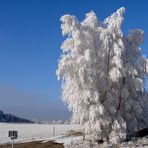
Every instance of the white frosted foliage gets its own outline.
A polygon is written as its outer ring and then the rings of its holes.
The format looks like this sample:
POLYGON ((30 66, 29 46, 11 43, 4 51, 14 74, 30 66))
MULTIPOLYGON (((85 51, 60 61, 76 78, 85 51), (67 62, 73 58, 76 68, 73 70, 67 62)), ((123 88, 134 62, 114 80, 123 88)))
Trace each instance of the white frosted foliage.
POLYGON ((143 30, 132 30, 127 37, 122 32, 121 28, 123 20, 124 8, 121 8, 107 18, 102 22, 98 20, 96 14, 92 11, 86 14, 85 19, 81 22, 78 21, 76 17, 68 14, 61 17, 62 26, 61 27, 63 35, 67 35, 67 39, 63 42, 61 47, 63 52, 59 61, 58 68, 56 72, 58 79, 62 79, 62 98, 65 103, 67 103, 69 110, 72 111, 72 122, 80 123, 84 127, 85 137, 92 140, 106 140, 114 142, 112 143, 117 143, 123 140, 128 136, 146 125, 145 114, 143 110, 147 95, 144 88, 144 81, 148 73, 148 59, 143 56, 139 46, 143 43, 143 30))

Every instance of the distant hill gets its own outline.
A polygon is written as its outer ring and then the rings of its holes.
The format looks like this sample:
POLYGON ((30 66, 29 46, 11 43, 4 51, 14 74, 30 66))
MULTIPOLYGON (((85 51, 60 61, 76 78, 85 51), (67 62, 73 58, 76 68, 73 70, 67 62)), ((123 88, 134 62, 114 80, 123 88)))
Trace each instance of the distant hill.
POLYGON ((33 123, 33 121, 32 121, 18 117, 14 116, 16 115, 8 114, 4 114, 4 112, 2 111, 0 111, 0 122, 8 122, 21 123, 33 123))

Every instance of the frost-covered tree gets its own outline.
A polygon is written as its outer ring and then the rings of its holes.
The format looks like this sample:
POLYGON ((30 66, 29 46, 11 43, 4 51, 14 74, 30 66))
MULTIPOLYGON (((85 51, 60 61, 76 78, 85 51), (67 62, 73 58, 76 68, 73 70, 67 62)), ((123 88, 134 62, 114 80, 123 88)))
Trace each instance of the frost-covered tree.
POLYGON ((63 124, 63 121, 62 120, 58 120, 57 123, 58 124, 63 124))
POLYGON ((53 120, 52 123, 53 124, 57 124, 57 121, 53 120))
POLYGON ((144 104, 148 102, 146 92, 144 88, 144 80, 146 79, 148 72, 148 60, 143 56, 139 46, 143 43, 143 30, 132 30, 128 36, 124 35, 121 30, 121 26, 123 21, 124 8, 121 8, 107 18, 102 22, 99 21, 93 11, 86 14, 86 18, 81 22, 78 21, 76 17, 68 14, 61 17, 62 24, 61 26, 63 35, 67 35, 67 39, 63 43, 61 47, 63 51, 56 73, 59 79, 62 79, 62 85, 63 93, 62 98, 68 105, 69 110, 73 112, 72 120, 83 125, 86 138, 97 141, 101 139, 110 141, 114 143, 122 141, 129 135, 133 133, 137 130, 146 126, 145 114, 143 112, 144 104))
POLYGON ((71 123, 67 120, 63 123, 65 124, 69 124, 71 123))

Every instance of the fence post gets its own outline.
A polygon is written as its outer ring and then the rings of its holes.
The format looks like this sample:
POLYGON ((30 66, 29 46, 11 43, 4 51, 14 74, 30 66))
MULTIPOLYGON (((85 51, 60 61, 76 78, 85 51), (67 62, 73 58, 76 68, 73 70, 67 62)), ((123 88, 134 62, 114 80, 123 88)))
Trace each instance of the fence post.
POLYGON ((53 136, 55 136, 55 126, 53 126, 53 136))

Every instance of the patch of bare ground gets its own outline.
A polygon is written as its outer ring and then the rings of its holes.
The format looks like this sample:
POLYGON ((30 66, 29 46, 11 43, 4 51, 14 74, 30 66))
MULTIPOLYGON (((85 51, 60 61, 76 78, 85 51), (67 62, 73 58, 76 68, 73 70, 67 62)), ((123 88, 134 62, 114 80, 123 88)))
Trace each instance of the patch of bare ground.
POLYGON ((79 136, 83 136, 83 133, 79 131, 78 131, 71 130, 67 132, 64 136, 64 137, 68 137, 72 136, 75 137, 79 136))
MULTIPOLYGON (((42 141, 38 141, 34 142, 22 143, 14 144, 14 148, 64 148, 63 144, 60 144, 53 141, 49 141, 49 142, 42 143, 42 141)), ((4 145, 0 145, 0 148, 11 148, 11 144, 6 144, 4 145)))

